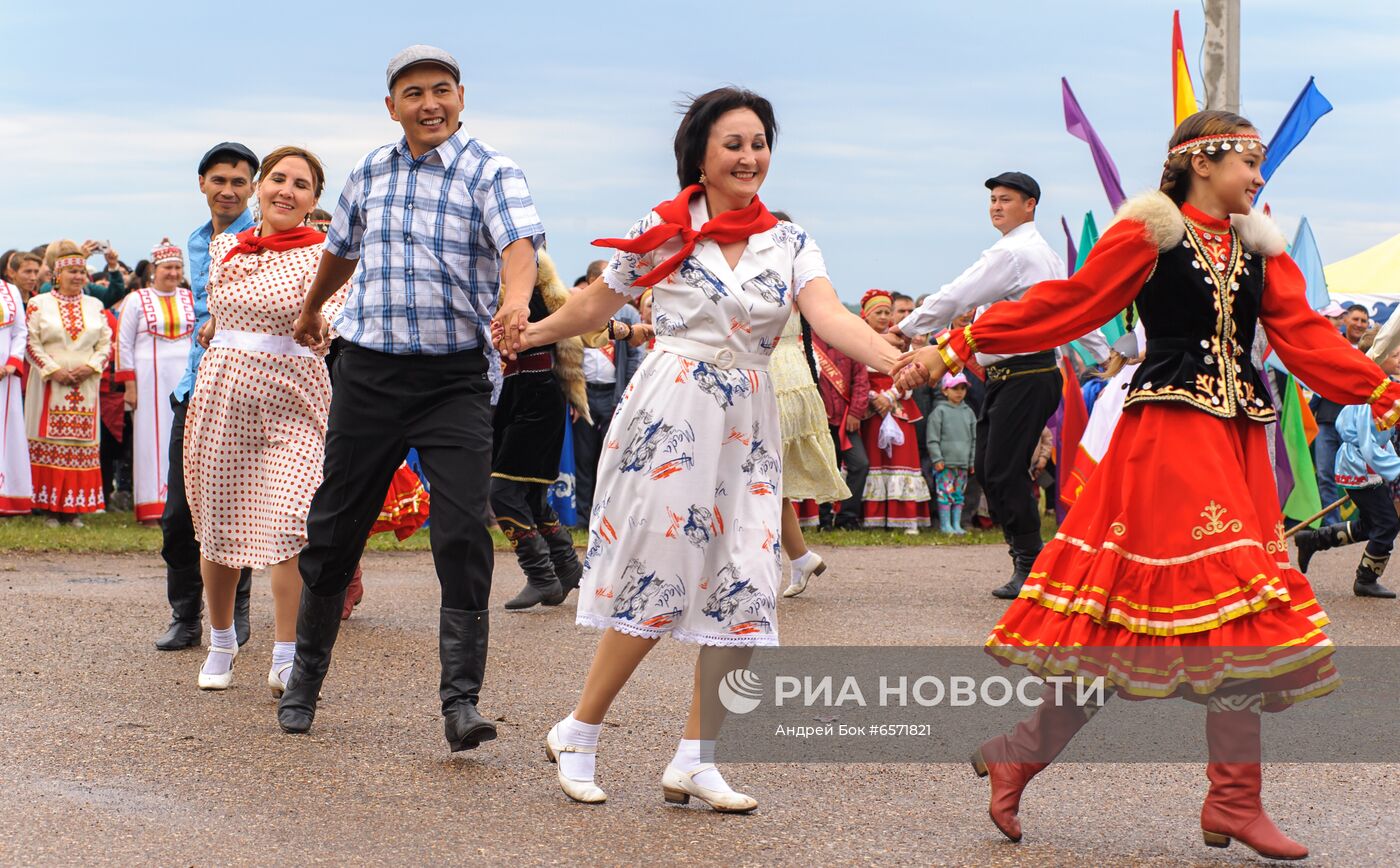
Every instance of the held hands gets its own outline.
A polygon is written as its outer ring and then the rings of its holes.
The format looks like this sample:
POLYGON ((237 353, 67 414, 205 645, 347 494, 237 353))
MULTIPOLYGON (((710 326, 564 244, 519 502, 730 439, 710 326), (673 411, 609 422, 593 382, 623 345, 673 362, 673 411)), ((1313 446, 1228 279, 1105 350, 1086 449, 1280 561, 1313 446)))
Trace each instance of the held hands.
POLYGON ((893 406, 889 399, 882 393, 873 393, 871 397, 871 404, 879 414, 885 414, 890 412, 893 406))
POLYGON ((304 307, 294 326, 293 337, 296 343, 317 352, 321 352, 327 349, 330 343, 329 326, 320 310, 310 310, 304 307))
POLYGON ((627 340, 630 347, 635 348, 643 345, 652 339, 655 333, 652 325, 645 323, 638 323, 630 326, 630 333, 627 340))
POLYGON ((207 350, 215 332, 215 321, 212 316, 200 329, 197 335, 197 339, 200 345, 207 350))
POLYGON ((529 311, 528 303, 516 303, 500 306, 492 322, 492 342, 504 358, 515 359, 518 353, 529 348, 525 341, 525 334, 528 324, 529 311))
POLYGON ((895 382, 895 388, 901 390, 909 390, 941 378, 948 368, 935 347, 926 347, 905 353, 894 366, 892 372, 895 382))

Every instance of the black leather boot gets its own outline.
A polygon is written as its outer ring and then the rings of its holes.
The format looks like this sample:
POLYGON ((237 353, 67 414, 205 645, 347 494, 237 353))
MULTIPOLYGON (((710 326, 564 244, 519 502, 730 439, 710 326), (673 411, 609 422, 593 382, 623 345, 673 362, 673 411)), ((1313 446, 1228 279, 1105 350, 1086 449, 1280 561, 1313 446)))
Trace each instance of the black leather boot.
POLYGON ((481 716, 477 710, 477 703, 484 676, 489 634, 489 610, 468 611, 442 607, 440 611, 440 655, 442 670, 440 686, 445 736, 453 752, 474 749, 482 742, 495 739, 498 735, 494 723, 481 716))
POLYGON ((191 617, 186 610, 173 611, 172 619, 164 633, 155 640, 156 649, 166 651, 199 646, 202 638, 201 608, 197 601, 191 617))
POLYGON ((556 523, 540 527, 540 533, 548 547, 555 574, 566 598, 570 592, 578 587, 583 573, 583 568, 578 558, 571 535, 568 530, 556 523))
POLYGON ((543 537, 533 528, 511 539, 519 563, 526 577, 526 586, 504 606, 509 610, 527 609, 541 603, 551 606, 562 603, 567 593, 556 576, 549 547, 543 537))
POLYGON ((1038 532, 1010 537, 1010 544, 1013 563, 1013 573, 1007 583, 992 591, 992 595, 999 599, 1011 600, 1018 596, 1025 581, 1029 576, 1036 558, 1039 554, 1043 544, 1038 532))
POLYGON ((246 644, 250 636, 250 599, 252 580, 252 569, 244 568, 240 573, 240 579, 236 591, 234 611, 234 624, 237 642, 240 647, 246 644))
POLYGON ((1388 564, 1389 555, 1377 558, 1368 552, 1363 554, 1361 562, 1357 569, 1353 590, 1356 596, 1389 599, 1396 599, 1396 593, 1382 585, 1378 581, 1388 564))
POLYGON ((1306 575, 1312 557, 1319 551, 1350 544, 1354 541, 1351 522, 1345 522, 1325 526, 1316 530, 1304 529, 1293 536, 1297 549, 1298 570, 1306 575))
POLYGON ((322 684, 329 668, 332 649, 338 635, 345 592, 326 597, 316 595, 303 586, 296 625, 296 650, 291 674, 278 706, 278 723, 286 733, 303 733, 309 731, 313 722, 322 684))

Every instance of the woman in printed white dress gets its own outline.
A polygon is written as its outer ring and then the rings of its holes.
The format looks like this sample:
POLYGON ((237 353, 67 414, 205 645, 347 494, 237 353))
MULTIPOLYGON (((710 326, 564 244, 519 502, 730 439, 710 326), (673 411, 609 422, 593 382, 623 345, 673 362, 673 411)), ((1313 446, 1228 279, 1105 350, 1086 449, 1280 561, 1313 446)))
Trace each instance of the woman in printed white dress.
POLYGON ((324 188, 324 171, 316 157, 303 149, 285 146, 270 153, 260 166, 257 191, 262 223, 235 236, 219 235, 210 245, 209 319, 197 338, 210 348, 201 362, 186 421, 184 448, 187 496, 201 553, 201 569, 212 631, 209 653, 197 679, 200 689, 221 690, 231 685, 233 662, 239 651, 233 628, 233 606, 240 568, 269 568, 274 606, 274 649, 267 685, 280 695, 290 673, 295 647, 295 627, 302 585, 297 558, 306 541, 306 519, 312 497, 321 483, 330 391, 324 345, 313 351, 292 340, 293 327, 320 261, 324 235, 302 224, 324 188))
POLYGON ((605 713, 638 664, 663 635, 701 645, 693 699, 678 751, 661 778, 666 800, 684 803, 693 795, 721 812, 750 812, 758 802, 731 789, 711 760, 723 710, 714 701, 719 675, 746 663, 752 647, 778 644, 774 605, 779 592, 782 434, 767 357, 795 306, 829 342, 859 360, 888 371, 898 354, 839 303, 816 244, 799 226, 775 219, 756 197, 767 172, 775 124, 768 100, 744 90, 723 87, 693 100, 674 139, 681 195, 661 204, 633 227, 628 238, 594 242, 619 249, 604 274, 549 317, 534 323, 495 325, 497 341, 507 353, 597 329, 628 299, 652 285, 656 347, 636 374, 617 409, 600 466, 577 622, 605 629, 575 711, 548 732, 547 752, 559 761, 558 780, 565 793, 579 802, 602 802, 607 796, 593 783, 594 753, 605 713))
POLYGON ((169 465, 169 444, 172 413, 169 397, 185 371, 195 322, 192 292, 180 286, 183 270, 183 252, 166 238, 152 250, 153 285, 136 291, 124 300, 118 330, 115 379, 125 387, 125 404, 132 413, 135 518, 144 525, 158 525, 164 509, 169 465))
POLYGON ((4 417, 0 424, 0 516, 28 515, 33 509, 31 468, 25 429, 22 386, 20 379, 28 335, 23 294, 19 287, 0 279, 0 361, 0 417, 4 417))

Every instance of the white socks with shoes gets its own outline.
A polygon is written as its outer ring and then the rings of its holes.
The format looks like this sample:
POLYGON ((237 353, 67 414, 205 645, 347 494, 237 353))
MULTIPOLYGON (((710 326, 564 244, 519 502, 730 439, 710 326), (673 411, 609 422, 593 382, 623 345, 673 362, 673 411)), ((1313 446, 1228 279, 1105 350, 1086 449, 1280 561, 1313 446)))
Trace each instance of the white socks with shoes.
MULTIPOLYGON (((671 766, 680 771, 688 773, 706 763, 714 764, 716 740, 684 739, 679 740, 677 752, 671 762, 671 766)), ((717 768, 711 768, 693 776, 694 783, 710 790, 733 792, 717 768)))
MULTIPOLYGON (((603 724, 589 724, 578 721, 571 714, 556 725, 558 739, 561 744, 585 748, 596 748, 603 724)), ((592 752, 578 752, 566 751, 558 754, 557 761, 564 776, 574 781, 590 781, 594 779, 596 764, 596 754, 592 752)))
POLYGON ((801 578, 806 568, 818 558, 813 551, 809 550, 803 555, 790 561, 790 586, 801 584, 801 578))
POLYGON ((234 655, 215 650, 221 648, 237 648, 236 630, 233 626, 223 629, 215 628, 211 626, 211 634, 210 651, 201 670, 202 674, 213 675, 223 675, 231 670, 234 655))
MULTIPOLYGON (((276 640, 273 647, 272 666, 274 671, 285 664, 293 663, 296 645, 295 641, 282 642, 276 640)), ((290 667, 278 675, 284 687, 285 687, 292 671, 290 667)))

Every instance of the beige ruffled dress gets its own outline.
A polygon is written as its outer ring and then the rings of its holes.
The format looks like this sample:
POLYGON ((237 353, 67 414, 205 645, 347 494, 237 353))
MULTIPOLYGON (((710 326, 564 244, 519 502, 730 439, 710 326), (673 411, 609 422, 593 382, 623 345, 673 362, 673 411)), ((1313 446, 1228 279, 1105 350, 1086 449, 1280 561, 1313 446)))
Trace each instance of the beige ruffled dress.
POLYGON ((851 495, 840 473, 821 395, 812 378, 802 343, 800 317, 795 310, 784 327, 770 361, 770 370, 777 398, 782 437, 783 459, 782 496, 796 502, 810 499, 822 503, 846 500, 851 495))

